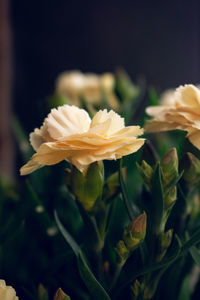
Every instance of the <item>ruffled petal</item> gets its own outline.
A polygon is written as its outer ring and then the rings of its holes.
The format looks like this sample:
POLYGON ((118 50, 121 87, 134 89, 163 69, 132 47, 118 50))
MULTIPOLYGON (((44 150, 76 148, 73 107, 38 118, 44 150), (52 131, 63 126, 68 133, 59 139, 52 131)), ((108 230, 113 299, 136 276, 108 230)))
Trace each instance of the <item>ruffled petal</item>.
POLYGON ((63 106, 58 107, 58 109, 52 109, 45 122, 47 125, 47 129, 50 135, 53 139, 58 140, 63 139, 63 138, 74 134, 81 133, 88 131, 88 130, 90 126, 91 120, 87 112, 86 111, 75 106, 65 105, 63 106))
POLYGON ((100 110, 99 112, 95 113, 97 114, 93 117, 90 128, 95 128, 93 127, 98 126, 103 123, 107 121, 107 124, 109 124, 104 133, 105 136, 109 136, 120 130, 125 127, 124 122, 124 118, 123 118, 113 111, 111 110, 108 112, 105 108, 104 110, 100 110))
POLYGON ((189 84, 189 85, 180 86, 180 87, 176 89, 174 97, 175 97, 175 101, 178 106, 182 106, 182 105, 191 107, 193 106, 195 107, 200 105, 200 92, 198 88, 193 85, 189 84))

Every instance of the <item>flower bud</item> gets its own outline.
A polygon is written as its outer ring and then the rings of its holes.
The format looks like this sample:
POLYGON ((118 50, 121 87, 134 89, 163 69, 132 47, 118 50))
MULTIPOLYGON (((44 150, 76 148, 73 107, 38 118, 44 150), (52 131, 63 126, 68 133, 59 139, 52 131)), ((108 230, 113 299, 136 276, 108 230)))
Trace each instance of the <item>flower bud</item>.
POLYGON ((48 299, 48 292, 44 287, 42 284, 39 284, 38 288, 38 292, 39 300, 48 299))
POLYGON ((171 183, 178 175, 178 158, 176 148, 172 148, 165 154, 161 160, 160 164, 161 166, 163 178, 163 185, 165 186, 171 183))
POLYGON ((117 253, 118 257, 118 260, 119 264, 124 263, 126 261, 130 254, 130 252, 127 248, 123 240, 120 240, 117 244, 115 249, 117 253))
POLYGON ((104 201, 110 201, 112 199, 119 193, 120 189, 119 176, 118 172, 115 172, 115 173, 110 176, 109 176, 104 185, 103 196, 104 201))
POLYGON ((56 292, 54 296, 54 299, 52 300, 70 300, 71 299, 67 294, 66 295, 60 287, 56 292))
POLYGON ((82 173, 75 167, 72 167, 71 178, 71 189, 76 197, 87 211, 91 211, 96 201, 102 194, 103 187, 104 181, 104 168, 103 163, 104 162, 101 161, 90 164, 87 169, 86 172, 82 173))
POLYGON ((177 197, 177 190, 176 186, 171 187, 169 190, 168 188, 164 195, 164 203, 165 209, 167 209, 176 201, 177 197))
POLYGON ((132 251, 136 249, 144 239, 146 235, 146 227, 147 217, 145 211, 144 213, 138 216, 132 220, 129 224, 127 228, 125 228, 123 235, 123 239, 128 250, 132 251))
POLYGON ((136 279, 133 285, 134 286, 131 286, 132 295, 132 299, 135 300, 138 298, 140 291, 141 287, 140 282, 136 279))
POLYGON ((184 154, 186 155, 182 158, 181 163, 181 169, 184 170, 183 178, 188 184, 195 185, 200 182, 200 160, 196 158, 193 154, 188 152, 188 153, 184 154))
POLYGON ((138 167, 142 177, 143 177, 143 179, 148 188, 151 189, 151 181, 153 174, 153 168, 144 160, 143 159, 140 166, 138 166, 138 167))
POLYGON ((157 258, 157 261, 161 261, 164 256, 165 255, 167 250, 171 243, 173 234, 173 230, 171 229, 166 232, 164 232, 160 235, 159 240, 159 250, 157 258))

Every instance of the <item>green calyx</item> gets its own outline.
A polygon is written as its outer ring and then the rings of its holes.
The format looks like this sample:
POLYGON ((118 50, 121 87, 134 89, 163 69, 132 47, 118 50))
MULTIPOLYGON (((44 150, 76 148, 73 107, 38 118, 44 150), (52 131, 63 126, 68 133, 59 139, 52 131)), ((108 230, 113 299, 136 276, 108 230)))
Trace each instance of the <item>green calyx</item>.
POLYGON ((71 189, 74 194, 81 203, 85 209, 85 210, 90 212, 98 198, 102 196, 103 187, 104 183, 104 169, 103 162, 99 161, 101 162, 96 162, 89 165, 86 171, 87 172, 81 173, 77 168, 73 167, 72 168, 70 179, 70 183, 71 189))

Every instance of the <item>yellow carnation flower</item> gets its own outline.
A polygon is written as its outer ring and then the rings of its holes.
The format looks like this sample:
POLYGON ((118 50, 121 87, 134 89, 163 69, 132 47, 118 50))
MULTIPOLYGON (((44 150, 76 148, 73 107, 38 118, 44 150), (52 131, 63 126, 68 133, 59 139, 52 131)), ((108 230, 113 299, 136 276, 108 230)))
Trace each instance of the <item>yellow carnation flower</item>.
POLYGON ((146 109, 147 114, 148 114, 154 118, 148 122, 145 128, 145 132, 156 132, 179 129, 182 130, 187 131, 187 136, 191 143, 199 149, 200 149, 200 89, 192 85, 186 85, 184 86, 179 86, 174 93, 170 95, 170 99, 167 103, 160 106, 153 106, 146 109))
POLYGON ((138 139, 137 136, 142 135, 144 130, 137 126, 131 126, 125 127, 124 123, 124 119, 112 110, 108 112, 106 109, 98 111, 91 121, 90 117, 86 111, 75 106, 65 105, 52 110, 46 119, 40 129, 35 129, 33 133, 30 134, 30 142, 36 152, 28 163, 21 168, 21 175, 26 175, 46 165, 53 165, 65 160, 76 166, 76 168, 82 172, 86 169, 88 165, 96 161, 107 160, 114 160, 137 151, 144 144, 144 139, 138 139))
POLYGON ((6 286, 6 284, 4 280, 0 280, 0 299, 3 300, 18 300, 18 296, 17 298, 16 293, 14 289, 10 286, 6 286))
POLYGON ((101 104, 102 98, 102 91, 106 95, 109 105, 114 109, 119 109, 119 103, 114 93, 114 87, 115 81, 114 76, 110 73, 104 73, 103 75, 99 75, 91 73, 84 74, 79 71, 67 71, 69 72, 64 72, 59 75, 56 81, 56 94, 66 95, 75 105, 80 105, 80 95, 88 102, 95 104, 101 104))

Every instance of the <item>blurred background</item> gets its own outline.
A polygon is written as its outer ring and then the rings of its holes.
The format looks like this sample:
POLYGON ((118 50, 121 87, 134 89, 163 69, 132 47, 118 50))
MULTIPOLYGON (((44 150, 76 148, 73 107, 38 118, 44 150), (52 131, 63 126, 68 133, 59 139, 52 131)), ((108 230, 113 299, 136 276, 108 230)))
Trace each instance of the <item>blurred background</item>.
POLYGON ((0 0, 0 171, 9 176, 14 176, 16 163, 15 146, 11 128, 11 114, 16 114, 20 122, 27 133, 40 125, 44 116, 38 114, 38 110, 46 112, 43 106, 47 97, 53 93, 56 78, 62 71, 78 69, 84 72, 93 72, 98 73, 113 72, 118 68, 124 68, 128 73, 133 81, 144 77, 148 86, 153 86, 159 91, 182 84, 189 83, 198 84, 200 76, 200 35, 199 28, 200 13, 198 0, 188 1, 184 0, 168 1, 135 1, 131 0, 123 1, 112 0, 108 1, 96 1, 36 0, 32 1, 20 0, 16 1, 0 0))

